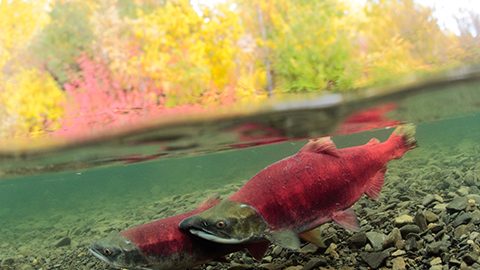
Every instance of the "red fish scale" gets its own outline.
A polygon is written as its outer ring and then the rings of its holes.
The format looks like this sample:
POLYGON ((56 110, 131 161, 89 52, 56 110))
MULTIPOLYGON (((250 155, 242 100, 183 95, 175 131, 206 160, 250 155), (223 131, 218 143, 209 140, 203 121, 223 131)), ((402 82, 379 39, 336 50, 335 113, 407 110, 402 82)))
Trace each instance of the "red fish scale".
POLYGON ((384 143, 370 144, 336 150, 339 158, 329 154, 300 151, 296 154, 271 165, 257 174, 241 189, 230 197, 231 200, 247 204, 256 208, 272 229, 292 229, 299 232, 313 228, 331 219, 333 213, 347 208, 357 201, 367 189, 369 181, 377 172, 386 166, 387 162, 393 158, 397 157, 395 152, 402 141, 399 136, 395 136, 384 143))
POLYGON ((183 219, 195 214, 202 212, 198 209, 187 213, 159 220, 123 231, 121 234, 125 237, 130 240, 147 255, 160 255, 169 256, 173 254, 177 254, 180 252, 188 254, 192 254, 192 248, 193 244, 191 240, 192 238, 188 236, 183 232, 179 230, 178 225, 183 219))

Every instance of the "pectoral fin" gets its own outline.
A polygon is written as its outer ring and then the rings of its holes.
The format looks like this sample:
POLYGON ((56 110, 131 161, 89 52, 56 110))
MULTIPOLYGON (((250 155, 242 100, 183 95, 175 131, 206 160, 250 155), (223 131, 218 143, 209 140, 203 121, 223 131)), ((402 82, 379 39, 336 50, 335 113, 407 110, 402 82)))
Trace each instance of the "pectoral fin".
POLYGON ((358 220, 354 212, 351 208, 345 210, 337 212, 332 215, 332 219, 338 224, 342 227, 344 228, 355 232, 360 230, 360 228, 358 220))
POLYGON ((317 246, 318 247, 323 248, 327 248, 323 240, 323 238, 321 234, 320 227, 317 227, 313 229, 299 234, 300 238, 317 246))
POLYGON ((261 260, 265 254, 269 247, 270 243, 267 241, 262 241, 264 242, 253 243, 248 245, 246 248, 251 256, 258 261, 262 261, 261 260))
POLYGON ((267 237, 268 240, 278 245, 289 249, 296 250, 300 249, 300 241, 297 235, 297 234, 290 230, 283 230, 281 231, 275 231, 270 233, 267 237))

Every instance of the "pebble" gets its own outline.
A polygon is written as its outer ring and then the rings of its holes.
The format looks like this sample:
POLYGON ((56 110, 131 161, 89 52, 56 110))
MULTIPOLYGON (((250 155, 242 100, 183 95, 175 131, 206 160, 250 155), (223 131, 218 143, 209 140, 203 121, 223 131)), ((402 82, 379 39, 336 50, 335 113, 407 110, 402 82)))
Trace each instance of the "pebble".
POLYGON ((68 237, 64 237, 62 238, 56 242, 54 246, 56 247, 60 247, 67 246, 71 244, 71 239, 68 237))
POLYGON ((394 222, 397 227, 400 227, 406 224, 410 224, 414 222, 414 218, 412 216, 405 214, 400 216, 399 216, 395 218, 394 222))
POLYGON ((442 263, 442 261, 440 257, 436 257, 434 258, 430 261, 430 265, 432 266, 434 265, 438 265, 442 263))
POLYGON ((465 224, 469 222, 472 218, 470 214, 468 213, 462 213, 456 217, 452 223, 453 226, 456 227, 462 224, 465 224))
POLYGON ((302 270, 309 270, 322 266, 327 266, 328 264, 327 260, 323 257, 316 257, 311 259, 303 266, 302 270))
POLYGON ((364 261, 372 268, 374 269, 378 269, 385 261, 389 256, 389 253, 385 251, 382 251, 378 252, 364 252, 360 254, 361 259, 364 261))
POLYGON ((413 233, 413 234, 417 234, 421 232, 420 227, 414 224, 409 224, 402 226, 400 229, 401 234, 404 239, 408 234, 413 233))
POLYGON ((479 256, 473 253, 470 253, 466 254, 466 255, 462 257, 462 259, 467 265, 471 265, 477 262, 478 262, 479 256))
POLYGON ((401 242, 402 240, 402 238, 401 233, 399 229, 395 227, 392 230, 389 234, 385 239, 383 243, 383 248, 393 247, 394 246, 398 248, 400 240, 401 242))
POLYGON ((455 211, 461 211, 466 209, 467 205, 467 198, 465 197, 455 197, 451 202, 446 205, 446 209, 448 210, 455 211))
POLYGON ((383 248, 383 244, 386 238, 386 236, 382 233, 371 231, 373 232, 368 232, 367 231, 366 236, 368 240, 371 244, 374 250, 378 251, 382 249, 383 248))
POLYGON ((439 218, 438 217, 436 214, 429 210, 426 210, 424 213, 425 218, 428 223, 430 223, 438 221, 439 218))
POLYGON ((315 245, 311 243, 306 244, 308 245, 303 246, 300 250, 300 252, 304 254, 315 253, 318 249, 319 248, 315 245))
POLYGON ((415 215, 414 219, 414 223, 419 227, 421 231, 425 231, 427 228, 427 223, 425 215, 421 212, 419 212, 415 215))
POLYGON ((435 242, 428 244, 426 247, 427 254, 434 255, 439 255, 443 252, 446 252, 448 249, 446 243, 442 242, 435 242))
MULTIPOLYGON (((285 270, 299 270, 303 269, 303 266, 299 265, 295 266, 290 266, 284 269, 285 270)), ((248 269, 252 269, 250 268, 252 267, 248 268, 248 269)))
POLYGON ((396 257, 405 255, 407 253, 403 250, 399 250, 401 249, 397 250, 391 254, 392 257, 396 257))
POLYGON ((367 239, 366 234, 363 232, 357 232, 350 237, 348 241, 350 247, 352 248, 359 249, 365 246, 367 239))
POLYGON ((406 265, 405 261, 403 257, 397 257, 393 259, 392 260, 392 270, 406 270, 406 265))
POLYGON ((427 206, 433 202, 437 201, 438 202, 443 203, 443 198, 440 196, 436 194, 427 194, 422 201, 422 205, 427 206))

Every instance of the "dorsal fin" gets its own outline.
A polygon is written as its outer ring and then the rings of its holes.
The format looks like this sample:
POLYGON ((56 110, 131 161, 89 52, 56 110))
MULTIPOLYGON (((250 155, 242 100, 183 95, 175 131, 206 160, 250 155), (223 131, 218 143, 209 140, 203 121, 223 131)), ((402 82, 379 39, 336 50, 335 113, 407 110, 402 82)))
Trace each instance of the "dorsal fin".
POLYGON ((372 145, 379 144, 380 142, 377 138, 373 138, 369 140, 366 145, 372 145))
POLYGON ((327 154, 332 156, 339 157, 338 150, 336 146, 332 140, 331 141, 331 137, 322 137, 315 139, 311 139, 306 145, 301 148, 299 152, 310 152, 322 154, 327 154))

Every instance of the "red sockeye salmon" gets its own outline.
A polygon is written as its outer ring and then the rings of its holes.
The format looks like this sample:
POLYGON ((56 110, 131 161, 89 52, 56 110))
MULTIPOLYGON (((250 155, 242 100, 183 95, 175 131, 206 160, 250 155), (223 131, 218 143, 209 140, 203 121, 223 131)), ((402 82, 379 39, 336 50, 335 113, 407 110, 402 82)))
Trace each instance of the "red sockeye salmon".
POLYGON ((390 160, 400 158, 408 151, 416 146, 415 133, 415 125, 403 125, 397 127, 384 143, 374 138, 364 145, 338 149, 329 137, 320 138, 309 142, 295 154, 271 165, 259 172, 238 191, 214 207, 184 220, 179 224, 180 228, 204 239, 219 243, 234 244, 259 241, 267 239, 283 246, 295 249, 299 247, 298 233, 307 239, 311 237, 311 242, 315 242, 314 229, 324 223, 332 220, 348 229, 357 230, 359 226, 356 216, 350 207, 365 194, 374 199, 378 198, 383 185, 387 165, 390 160))

